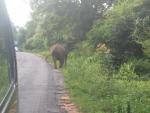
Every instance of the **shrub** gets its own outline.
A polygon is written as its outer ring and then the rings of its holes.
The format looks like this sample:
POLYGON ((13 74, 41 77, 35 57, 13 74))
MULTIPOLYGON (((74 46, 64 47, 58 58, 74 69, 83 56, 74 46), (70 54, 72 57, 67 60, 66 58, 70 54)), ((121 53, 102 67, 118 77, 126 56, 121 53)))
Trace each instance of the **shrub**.
POLYGON ((41 50, 45 48, 45 44, 43 39, 34 37, 35 38, 32 38, 28 39, 24 45, 24 48, 28 50, 32 50, 36 49, 37 50, 41 50))
POLYGON ((78 57, 71 53, 68 59, 67 67, 63 69, 63 70, 65 77, 66 87, 70 89, 69 90, 73 99, 74 102, 80 106, 80 110, 83 112, 88 113, 118 113, 120 109, 123 113, 127 113, 127 110, 131 112, 132 113, 149 113, 150 111, 150 96, 149 98, 150 92, 150 81, 144 81, 132 80, 138 77, 134 71, 134 63, 130 62, 123 64, 117 74, 107 69, 103 63, 103 57, 101 57, 97 54, 89 57, 85 57, 85 56, 78 57), (124 79, 116 79, 115 77, 126 78, 124 79), (115 78, 111 78, 112 74, 115 78), (129 108, 129 104, 130 102, 130 106, 129 108))
POLYGON ((115 76, 120 79, 130 80, 134 79, 137 79, 138 77, 138 76, 134 71, 134 64, 132 62, 128 62, 128 63, 123 64, 120 68, 118 72, 115 76))
POLYGON ((150 62, 147 58, 146 60, 142 59, 140 60, 136 60, 134 66, 135 64, 135 72, 139 75, 141 79, 146 79, 144 80, 149 79, 150 79, 150 62))

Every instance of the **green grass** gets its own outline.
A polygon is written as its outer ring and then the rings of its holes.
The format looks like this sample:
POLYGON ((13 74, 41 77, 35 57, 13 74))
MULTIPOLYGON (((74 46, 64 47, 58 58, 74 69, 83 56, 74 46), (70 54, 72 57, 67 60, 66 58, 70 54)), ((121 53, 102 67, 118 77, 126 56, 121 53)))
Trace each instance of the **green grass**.
POLYGON ((0 102, 1 102, 8 89, 9 85, 8 71, 8 65, 6 59, 5 60, 4 56, 0 56, 0 102))
POLYGON ((129 73, 131 78, 132 74, 135 76, 135 74, 132 69, 131 70, 128 66, 124 66, 121 68, 128 68, 126 69, 122 69, 116 73, 112 72, 110 72, 110 69, 105 68, 105 66, 102 62, 102 58, 96 57, 98 56, 88 57, 75 57, 74 55, 70 55, 68 59, 67 67, 62 70, 64 74, 66 86, 69 90, 73 100, 79 107, 82 112, 87 113, 118 113, 119 106, 121 106, 122 112, 120 113, 127 113, 126 111, 127 107, 127 103, 130 102, 131 110, 132 113, 150 113, 150 81, 146 81, 128 80, 115 79, 115 76, 122 75, 126 76, 127 73, 127 78, 129 73), (124 73, 124 71, 129 71, 126 73, 124 73))

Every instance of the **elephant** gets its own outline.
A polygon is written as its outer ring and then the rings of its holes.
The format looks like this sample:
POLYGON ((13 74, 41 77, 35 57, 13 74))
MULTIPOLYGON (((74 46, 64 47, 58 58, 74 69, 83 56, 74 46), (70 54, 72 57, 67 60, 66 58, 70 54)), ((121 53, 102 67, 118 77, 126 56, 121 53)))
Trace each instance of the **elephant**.
POLYGON ((66 64, 67 58, 67 51, 63 45, 59 43, 57 43, 53 45, 50 49, 52 57, 54 64, 54 68, 57 69, 57 63, 55 62, 59 61, 59 68, 62 68, 63 65, 66 64))

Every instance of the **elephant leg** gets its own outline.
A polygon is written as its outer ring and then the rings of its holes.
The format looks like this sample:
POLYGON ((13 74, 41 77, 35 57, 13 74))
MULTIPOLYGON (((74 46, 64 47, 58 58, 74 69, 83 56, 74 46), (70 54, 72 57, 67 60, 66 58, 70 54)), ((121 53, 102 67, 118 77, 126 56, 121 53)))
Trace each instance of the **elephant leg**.
POLYGON ((67 55, 64 60, 65 67, 67 64, 67 55))
POLYGON ((60 67, 61 69, 64 63, 64 60, 59 60, 60 64, 59 68, 60 67))
POLYGON ((55 59, 54 62, 54 68, 57 69, 57 63, 55 59))

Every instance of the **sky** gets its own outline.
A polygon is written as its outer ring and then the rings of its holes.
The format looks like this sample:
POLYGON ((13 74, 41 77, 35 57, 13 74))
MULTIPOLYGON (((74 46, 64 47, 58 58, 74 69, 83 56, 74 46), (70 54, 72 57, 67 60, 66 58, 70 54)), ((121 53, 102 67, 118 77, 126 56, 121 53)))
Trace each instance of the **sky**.
POLYGON ((27 22, 28 21, 30 20, 30 15, 31 9, 29 4, 30 2, 30 0, 5 0, 8 12, 10 19, 14 24, 15 26, 24 27, 24 26, 27 22))

